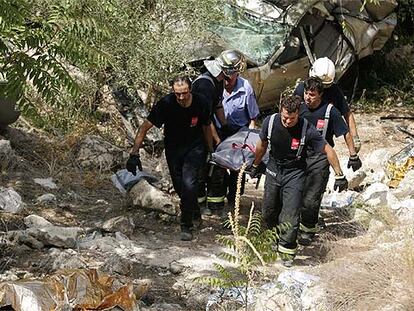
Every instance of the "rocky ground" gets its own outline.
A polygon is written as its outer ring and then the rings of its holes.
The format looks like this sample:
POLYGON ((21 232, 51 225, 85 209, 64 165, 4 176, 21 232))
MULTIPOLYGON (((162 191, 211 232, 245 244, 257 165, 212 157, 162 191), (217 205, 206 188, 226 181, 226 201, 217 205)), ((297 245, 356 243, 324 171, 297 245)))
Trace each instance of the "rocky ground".
MULTIPOLYGON (((168 193, 172 191, 167 179, 165 163, 149 156, 145 157, 143 166, 164 178, 156 187, 140 182, 127 194, 122 194, 112 183, 107 167, 122 168, 126 155, 124 151, 95 137, 69 137, 62 141, 22 127, 10 129, 0 139, 0 157, 2 172, 0 179, 0 282, 0 308, 5 287, 18 280, 52 278, 59 284, 71 270, 72 275, 98 269, 98 273, 113 276, 112 289, 125 304, 117 303, 120 308, 126 310, 205 310, 211 288, 193 281, 195 277, 214 274, 213 263, 220 261, 217 256, 223 249, 215 240, 217 234, 230 234, 219 217, 206 217, 200 230, 196 231, 194 240, 190 242, 180 241, 176 210, 177 200, 168 193), (132 291, 140 299, 136 306, 132 306, 132 291), (120 292, 124 288, 130 294, 122 296, 120 292)), ((250 310, 363 310, 382 310, 358 304, 349 288, 352 282, 365 286, 361 279, 378 281, 360 266, 370 266, 373 274, 377 273, 369 258, 377 251, 381 260, 387 246, 389 256, 404 250, 414 259, 410 227, 414 223, 413 180, 407 179, 399 189, 392 190, 387 187, 383 167, 387 159, 409 143, 408 136, 395 127, 401 126, 414 133, 413 122, 408 120, 380 120, 380 114, 356 114, 363 146, 360 154, 364 164, 360 175, 347 171, 347 175, 354 183, 354 190, 344 194, 326 193, 323 214, 326 225, 310 247, 301 247, 293 269, 287 270, 277 262, 268 267, 263 284, 268 284, 252 294, 250 310), (352 277, 357 269, 367 274, 362 278, 352 277), (331 300, 332 293, 342 295, 343 301, 331 300), (346 208, 352 203, 354 209, 346 208)), ((246 193, 241 200, 242 213, 245 220, 252 201, 260 211, 263 188, 263 179, 257 190, 253 180, 248 182, 246 193)), ((408 310, 414 303, 410 294, 414 287, 407 286, 408 290, 396 297, 387 292, 384 302, 397 301, 389 310, 408 310)), ((231 300, 229 292, 222 292, 221 302, 208 310, 237 310, 237 307, 224 307, 225 301, 231 300)), ((396 270, 383 277, 392 278, 396 288, 410 281, 399 279, 397 275, 408 271, 396 270)), ((72 293, 78 298, 65 301, 68 310, 82 299, 83 291, 72 293)), ((345 166, 347 156, 343 143, 339 142, 337 148, 345 166)), ((89 279, 92 288, 98 288, 97 278, 89 279)), ((15 296, 30 295, 26 292, 16 292, 15 296)), ((373 289, 372 296, 382 296, 373 289)), ((412 171, 406 177, 414 178, 412 171)), ((408 111, 396 111, 399 115, 408 111)), ((93 296, 97 305, 99 299, 93 296)))

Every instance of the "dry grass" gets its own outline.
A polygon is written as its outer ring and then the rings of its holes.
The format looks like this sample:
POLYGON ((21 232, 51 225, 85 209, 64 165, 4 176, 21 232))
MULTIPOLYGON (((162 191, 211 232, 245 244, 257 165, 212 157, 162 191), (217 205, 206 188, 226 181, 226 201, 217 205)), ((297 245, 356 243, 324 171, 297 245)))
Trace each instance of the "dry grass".
MULTIPOLYGON (((414 310, 414 252, 413 231, 412 229, 405 232, 406 242, 398 244, 394 244, 393 247, 386 249, 385 248, 357 254, 355 253, 349 253, 347 259, 337 262, 331 263, 330 267, 324 270, 324 277, 328 291, 328 310, 380 310, 384 306, 388 306, 390 310, 414 310)), ((354 245, 361 246, 361 242, 354 245)), ((369 245, 366 240, 364 245, 369 245)))

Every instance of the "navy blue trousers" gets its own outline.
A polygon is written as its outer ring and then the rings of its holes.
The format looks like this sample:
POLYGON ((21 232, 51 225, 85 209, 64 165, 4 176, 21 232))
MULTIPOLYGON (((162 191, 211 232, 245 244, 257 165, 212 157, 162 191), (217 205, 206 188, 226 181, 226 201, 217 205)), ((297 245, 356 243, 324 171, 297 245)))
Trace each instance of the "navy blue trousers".
POLYGON ((180 198, 181 202, 180 206, 181 210, 181 219, 180 221, 181 227, 191 228, 193 225, 192 221, 194 216, 200 213, 197 200, 198 188, 198 173, 205 160, 205 148, 203 144, 199 144, 191 148, 185 147, 172 149, 168 148, 165 149, 166 158, 174 188, 180 198))

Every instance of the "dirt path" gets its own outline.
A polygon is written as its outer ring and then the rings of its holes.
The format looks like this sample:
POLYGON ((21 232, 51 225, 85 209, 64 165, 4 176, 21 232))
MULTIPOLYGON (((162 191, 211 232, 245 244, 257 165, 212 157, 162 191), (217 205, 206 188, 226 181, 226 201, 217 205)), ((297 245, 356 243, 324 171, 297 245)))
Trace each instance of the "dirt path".
MULTIPOLYGON (((30 138, 13 142, 16 153, 27 162, 1 178, 2 185, 12 187, 21 194, 27 206, 24 213, 16 215, 2 213, 0 231, 24 229, 23 217, 33 213, 44 217, 54 224, 67 226, 74 225, 84 228, 87 237, 96 232, 114 239, 108 242, 102 240, 90 249, 78 249, 69 257, 79 259, 79 267, 99 268, 112 274, 121 274, 133 279, 151 279, 153 284, 149 293, 144 299, 146 303, 163 302, 179 304, 185 310, 201 310, 205 307, 197 300, 197 295, 208 295, 208 289, 194 288, 191 281, 194 277, 213 273, 212 263, 218 260, 217 256, 222 250, 221 246, 215 242, 216 235, 229 233, 218 218, 205 218, 202 229, 196 232, 194 240, 190 242, 179 241, 179 227, 176 219, 166 218, 155 212, 135 208, 128 205, 128 200, 115 189, 106 176, 95 176, 94 184, 89 180, 91 176, 83 175, 63 176, 35 157, 36 150, 41 149, 50 142, 30 141, 30 138), (99 231, 97 224, 102 221, 120 215, 127 216, 134 220, 135 228, 133 233, 125 237, 99 231), (36 205, 36 197, 46 192, 34 184, 32 178, 37 177, 47 177, 51 175, 64 186, 54 193, 57 197, 57 203, 52 205, 36 205), (31 152, 27 148, 39 143, 31 152), (192 299, 190 303, 187 299, 190 295, 192 299), (104 248, 105 243, 112 247, 104 248), (205 293, 197 294, 197 290, 205 293)), ((394 125, 413 126, 409 121, 379 121, 379 116, 374 114, 357 116, 357 122, 363 146, 360 154, 363 161, 370 152, 380 148, 385 148, 392 153, 402 148, 406 142, 406 135, 396 129, 394 125)), ((66 266, 63 264, 57 265, 52 255, 54 249, 46 248, 36 251, 25 246, 3 248, 0 252, 0 275, 4 275, 9 271, 24 271, 18 275, 28 273, 37 276, 54 272, 56 267, 66 266)), ((324 240, 331 237, 340 239, 361 233, 356 230, 352 231, 342 216, 328 211, 323 212, 328 227, 320 233, 316 243, 307 248, 300 247, 296 264, 299 269, 315 266, 328 260, 324 240)), ((263 185, 263 180, 257 190, 252 182, 247 184, 246 193, 242 199, 242 214, 246 217, 253 201, 256 209, 260 210, 263 185)), ((336 148, 345 162, 347 158, 344 145, 341 141, 336 148)))

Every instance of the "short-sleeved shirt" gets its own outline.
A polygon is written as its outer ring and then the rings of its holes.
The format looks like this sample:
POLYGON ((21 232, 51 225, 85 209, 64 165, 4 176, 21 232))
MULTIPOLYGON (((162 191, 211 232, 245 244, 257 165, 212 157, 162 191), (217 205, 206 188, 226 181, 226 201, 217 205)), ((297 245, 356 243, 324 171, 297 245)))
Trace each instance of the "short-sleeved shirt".
MULTIPOLYGON (((339 137, 344 135, 348 133, 348 127, 346 123, 338 110, 333 106, 330 111, 330 113, 326 135, 325 140, 334 148, 334 141, 333 137, 339 137)), ((302 103, 300 109, 300 116, 306 118, 310 123, 314 125, 320 134, 322 135, 325 122, 325 117, 326 111, 328 107, 328 103, 323 101, 318 107, 314 109, 310 109, 305 103, 302 103)))
MULTIPOLYGON (((323 101, 333 104, 339 111, 342 116, 345 116, 350 110, 349 106, 342 91, 339 86, 335 83, 334 83, 329 87, 324 89, 322 97, 323 101)), ((304 82, 300 82, 295 89, 294 94, 295 95, 300 96, 304 101, 304 82)))
POLYGON ((165 147, 171 149, 186 147, 192 147, 197 145, 203 143, 203 125, 209 125, 211 122, 208 106, 205 98, 197 94, 192 94, 192 102, 191 106, 184 108, 177 102, 175 94, 172 93, 167 95, 154 105, 150 113, 146 119, 159 128, 164 125, 164 139, 165 147))
POLYGON ((242 77, 238 77, 234 89, 230 95, 225 90, 223 93, 223 104, 225 116, 228 125, 231 130, 237 130, 245 126, 249 125, 250 121, 257 118, 259 114, 259 110, 254 92, 252 87, 248 81, 242 77))
POLYGON ((197 78, 192 84, 192 92, 197 93, 205 97, 209 107, 211 114, 211 118, 216 110, 218 105, 221 103, 223 94, 223 82, 219 82, 207 71, 197 78))
MULTIPOLYGON (((270 137, 270 152, 268 166, 269 170, 275 170, 277 165, 285 165, 297 162, 297 166, 299 167, 304 165, 306 157, 306 149, 311 148, 320 153, 324 148, 326 142, 318 132, 314 126, 309 122, 306 130, 305 145, 302 152, 300 161, 297 160, 297 153, 302 135, 302 130, 304 119, 300 117, 297 124, 290 128, 284 127, 281 121, 281 115, 277 114, 275 117, 273 122, 272 133, 270 137)), ((270 116, 267 116, 264 121, 259 135, 262 141, 268 141, 268 131, 270 116)))

